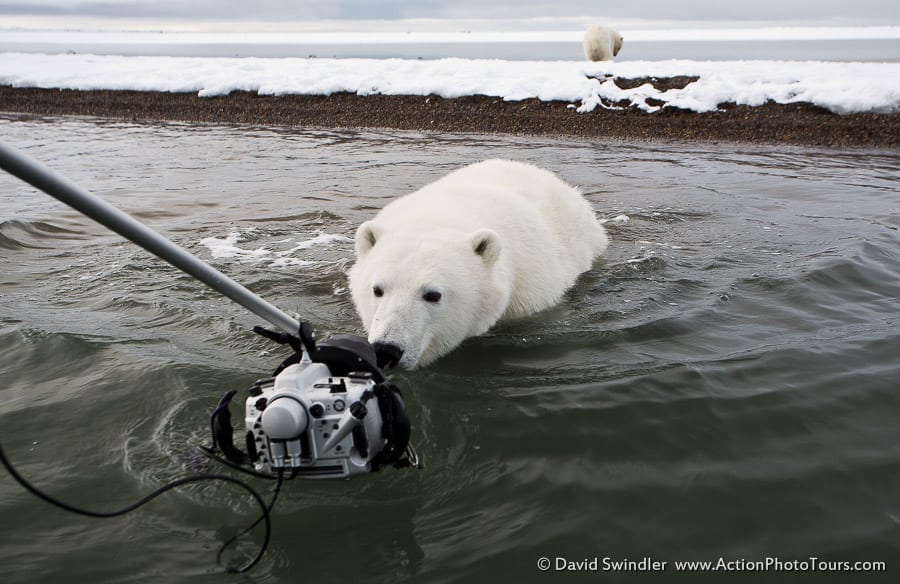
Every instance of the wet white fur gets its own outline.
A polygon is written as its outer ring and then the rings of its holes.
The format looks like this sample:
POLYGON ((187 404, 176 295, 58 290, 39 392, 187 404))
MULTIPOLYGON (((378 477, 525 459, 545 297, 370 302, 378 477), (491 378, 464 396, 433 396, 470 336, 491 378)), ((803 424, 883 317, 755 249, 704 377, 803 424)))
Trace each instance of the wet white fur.
POLYGON ((528 164, 503 160, 488 160, 455 171, 409 195, 396 199, 359 227, 356 234, 357 261, 348 274, 354 303, 368 333, 369 342, 393 343, 405 351, 399 365, 407 368, 425 365, 455 348, 466 338, 483 334, 500 319, 524 316, 552 306, 607 247, 607 235, 578 189, 563 182, 555 174, 528 164), (422 299, 426 292, 439 292, 442 298, 436 303, 422 299), (384 293, 379 299, 372 291, 377 285, 384 293))

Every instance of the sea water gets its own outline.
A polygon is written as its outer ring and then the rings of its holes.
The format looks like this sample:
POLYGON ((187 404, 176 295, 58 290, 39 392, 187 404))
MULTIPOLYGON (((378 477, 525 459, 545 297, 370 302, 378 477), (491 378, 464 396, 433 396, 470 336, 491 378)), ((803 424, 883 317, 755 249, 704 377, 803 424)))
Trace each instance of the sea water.
MULTIPOLYGON (((84 31, 73 30, 61 31, 0 30, 0 52, 189 57, 258 57, 439 59, 444 58, 570 61, 583 60, 582 32, 578 30, 556 31, 510 31, 490 32, 454 31, 430 32, 416 29, 410 23, 410 30, 403 32, 382 31, 318 33, 219 33, 84 31)), ((622 30, 625 42, 616 62, 671 60, 796 60, 900 62, 900 28, 885 26, 877 27, 718 28, 657 30, 622 30)))
MULTIPOLYGON (((695 581, 697 575, 675 562, 704 561, 757 577, 764 565, 766 581, 894 581, 900 567, 900 358, 900 152, 722 144, 648 143, 469 135, 212 126, 7 116, 0 119, 1 137, 151 226, 283 309, 314 325, 320 336, 362 331, 346 286, 355 227, 391 200, 466 164, 492 156, 531 161, 580 186, 612 237, 609 250, 554 309, 498 326, 425 369, 392 374, 406 397, 423 471, 389 469, 345 482, 289 482, 274 509, 271 548, 245 582, 541 582, 569 571, 600 573, 600 579, 695 581), (822 570, 869 566, 854 562, 886 562, 887 572, 858 574, 822 570)), ((67 207, 5 174, 0 177, 0 432, 4 449, 25 477, 63 501, 100 511, 121 507, 170 480, 202 470, 233 473, 198 456, 196 446, 209 443, 208 414, 223 393, 269 375, 286 351, 249 331, 260 319, 67 207)), ((221 582, 215 555, 220 545, 255 519, 258 511, 244 492, 222 484, 186 486, 121 519, 99 520, 67 514, 31 496, 4 473, 0 475, 0 574, 4 583, 109 582, 221 582)), ((262 537, 258 529, 225 557, 234 563, 253 556, 262 537)), ((249 480, 268 497, 270 482, 249 480)))

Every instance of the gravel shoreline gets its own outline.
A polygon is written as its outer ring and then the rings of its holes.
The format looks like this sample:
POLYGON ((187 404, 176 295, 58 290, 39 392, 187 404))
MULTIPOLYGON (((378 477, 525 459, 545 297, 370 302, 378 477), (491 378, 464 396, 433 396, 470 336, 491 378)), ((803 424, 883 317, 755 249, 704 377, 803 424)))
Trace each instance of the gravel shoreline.
MULTIPOLYGON (((772 103, 756 107, 723 104, 720 111, 700 114, 668 107, 652 115, 633 108, 613 110, 600 108, 588 113, 579 113, 568 103, 530 100, 506 102, 499 98, 480 96, 446 99, 436 96, 362 96, 346 93, 323 96, 263 96, 247 92, 236 92, 220 97, 201 98, 192 93, 62 90, 0 86, 0 113, 48 116, 83 116, 135 121, 169 121, 239 125, 370 129, 381 128, 422 131, 529 135, 651 141, 687 141, 786 144, 833 147, 890 148, 900 147, 900 114, 836 114, 808 104, 781 105, 772 103)), ((623 85, 643 80, 620 80, 623 85)))

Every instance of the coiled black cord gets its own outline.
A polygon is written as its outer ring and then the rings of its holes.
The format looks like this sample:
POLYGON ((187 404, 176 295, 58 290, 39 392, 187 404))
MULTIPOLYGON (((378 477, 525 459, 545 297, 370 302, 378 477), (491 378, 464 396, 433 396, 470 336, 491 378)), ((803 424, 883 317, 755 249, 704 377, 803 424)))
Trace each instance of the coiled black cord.
POLYGON ((226 475, 214 474, 199 474, 175 480, 157 489, 138 501, 121 509, 110 511, 94 511, 77 507, 62 501, 40 490, 19 474, 6 455, 0 442, 0 462, 15 480, 28 491, 40 499, 58 508, 80 515, 97 518, 110 518, 124 515, 141 507, 166 492, 184 485, 205 481, 222 481, 236 485, 248 492, 259 506, 262 512, 261 516, 252 524, 227 541, 221 546, 217 555, 217 562, 222 566, 221 559, 225 549, 254 528, 262 521, 265 525, 265 532, 263 541, 255 557, 243 566, 238 567, 224 566, 228 573, 240 573, 247 572, 262 558, 269 544, 271 531, 271 521, 270 512, 275 503, 283 482, 281 472, 277 477, 272 501, 267 505, 257 491, 243 481, 226 475))
POLYGON ((283 483, 283 470, 279 469, 278 472, 274 489, 272 499, 262 515, 253 523, 221 545, 217 554, 217 564, 223 565, 221 561, 223 555, 227 547, 237 541, 240 537, 254 529, 261 521, 266 520, 266 538, 263 546, 253 561, 241 569, 234 569, 226 566, 226 570, 231 573, 240 573, 245 572, 251 568, 262 556, 268 543, 270 527, 270 514, 276 502, 283 483))

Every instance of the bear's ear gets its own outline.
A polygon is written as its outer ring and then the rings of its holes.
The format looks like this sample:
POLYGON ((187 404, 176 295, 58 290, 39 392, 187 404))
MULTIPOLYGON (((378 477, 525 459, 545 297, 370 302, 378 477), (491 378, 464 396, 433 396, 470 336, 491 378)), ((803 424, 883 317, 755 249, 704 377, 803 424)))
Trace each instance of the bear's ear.
POLYGON ((357 256, 362 257, 373 247, 382 234, 382 228, 373 221, 367 221, 360 225, 355 234, 355 247, 357 256))
POLYGON ((486 264, 491 265, 496 261, 500 254, 502 246, 499 236, 496 232, 490 229, 480 229, 471 235, 471 243, 473 251, 482 258, 486 264))

